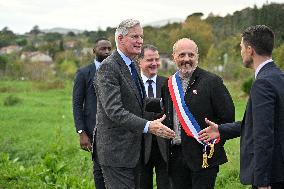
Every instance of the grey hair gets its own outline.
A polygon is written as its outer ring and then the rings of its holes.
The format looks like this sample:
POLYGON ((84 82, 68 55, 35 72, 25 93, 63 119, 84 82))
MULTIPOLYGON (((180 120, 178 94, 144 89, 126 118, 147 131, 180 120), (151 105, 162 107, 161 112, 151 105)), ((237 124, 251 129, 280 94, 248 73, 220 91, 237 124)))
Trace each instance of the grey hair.
POLYGON ((182 38, 178 40, 174 43, 173 48, 173 53, 175 53, 176 47, 179 42, 183 40, 188 40, 194 43, 195 44, 196 48, 196 53, 199 54, 198 49, 198 47, 196 43, 195 43, 196 42, 189 38, 182 38))
POLYGON ((124 36, 128 34, 129 30, 129 28, 132 28, 137 25, 140 25, 140 22, 137 20, 129 19, 125 19, 127 20, 122 21, 118 26, 116 29, 115 34, 115 41, 117 46, 117 40, 119 35, 123 35, 124 36))

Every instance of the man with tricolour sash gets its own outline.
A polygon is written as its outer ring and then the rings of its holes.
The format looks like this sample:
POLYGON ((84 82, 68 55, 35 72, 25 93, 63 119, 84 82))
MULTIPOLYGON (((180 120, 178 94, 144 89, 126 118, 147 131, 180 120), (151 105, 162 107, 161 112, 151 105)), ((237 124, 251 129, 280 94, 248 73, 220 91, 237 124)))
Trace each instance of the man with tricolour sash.
POLYGON ((234 120, 235 111, 233 102, 231 97, 221 78, 216 75, 198 67, 198 48, 195 42, 188 38, 184 38, 177 41, 173 47, 173 58, 178 70, 175 74, 169 77, 167 82, 162 91, 162 97, 166 116, 165 124, 175 131, 176 137, 171 141, 170 152, 170 161, 169 165, 170 175, 174 189, 213 189, 219 168, 219 165, 226 163, 227 159, 223 146, 225 141, 219 138, 208 143, 204 143, 198 139, 198 132, 202 129, 206 127, 205 118, 213 120, 219 124, 234 120))

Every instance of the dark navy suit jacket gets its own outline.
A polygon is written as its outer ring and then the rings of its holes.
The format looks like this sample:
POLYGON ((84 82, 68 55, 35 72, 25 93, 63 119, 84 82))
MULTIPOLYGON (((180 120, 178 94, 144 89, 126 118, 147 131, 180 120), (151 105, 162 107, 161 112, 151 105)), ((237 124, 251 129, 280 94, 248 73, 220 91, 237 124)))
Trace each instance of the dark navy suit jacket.
POLYGON ((80 130, 84 130, 88 136, 92 143, 93 134, 93 131, 96 123, 97 101, 95 90, 93 84, 94 77, 96 72, 96 67, 94 63, 92 63, 78 70, 74 81, 73 94, 73 113, 76 130, 76 131, 80 130))
POLYGON ((230 139, 241 135, 240 148, 240 179, 242 184, 251 184, 255 186, 266 186, 272 183, 280 182, 284 182, 284 74, 272 61, 260 69, 256 79, 252 86, 244 117, 243 118, 242 122, 238 122, 221 125, 219 127, 221 138, 230 139))

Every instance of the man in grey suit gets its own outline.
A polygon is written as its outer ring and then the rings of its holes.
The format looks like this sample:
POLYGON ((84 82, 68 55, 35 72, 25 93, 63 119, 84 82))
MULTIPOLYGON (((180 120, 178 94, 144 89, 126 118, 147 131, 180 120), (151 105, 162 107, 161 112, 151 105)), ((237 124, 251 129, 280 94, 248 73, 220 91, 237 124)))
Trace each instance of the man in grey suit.
MULTIPOLYGON (((93 87, 93 80, 97 70, 100 66, 101 62, 110 55, 111 51, 111 42, 104 38, 96 39, 95 46, 92 52, 96 55, 94 61, 90 64, 78 70, 74 81, 73 94, 73 114, 76 130, 79 136, 80 145, 82 149, 87 151, 91 151, 92 147, 93 137, 93 131, 96 123, 97 101, 96 95, 95 91, 93 87)), ((93 170, 95 185, 97 189, 105 189, 103 174, 97 159, 95 148, 93 154, 93 170)))
POLYGON ((129 189, 138 188, 137 177, 137 168, 139 164, 141 150, 142 134, 147 132, 167 138, 171 138, 175 135, 173 131, 161 123, 165 116, 157 120, 151 121, 144 119, 145 93, 144 87, 133 60, 136 56, 140 54, 143 41, 143 30, 138 20, 127 19, 121 22, 116 29, 115 36, 117 49, 107 58, 103 62, 96 75, 95 85, 96 93, 98 98, 97 111, 97 121, 96 125, 97 129, 96 145, 99 161, 101 165, 104 176, 107 189, 129 189))
POLYGON ((248 68, 252 68, 255 72, 255 80, 251 88, 249 97, 244 116, 242 122, 237 122, 218 125, 213 122, 206 120, 208 127, 200 132, 200 139, 207 141, 211 140, 220 136, 224 139, 230 139, 240 136, 240 179, 242 184, 252 184, 252 188, 265 189, 284 189, 284 87, 284 74, 275 64, 272 59, 272 52, 274 44, 274 33, 269 27, 262 25, 258 25, 247 28, 242 34, 241 47, 241 54, 244 66, 248 68))
MULTIPOLYGON (((153 189, 153 168, 155 168, 157 188, 160 189, 165 189, 170 188, 170 184, 168 175, 167 166, 169 144, 169 140, 159 137, 157 137, 149 133, 145 133, 143 137, 144 156, 140 174, 140 189, 153 189)), ((158 49, 154 46, 148 44, 143 46, 140 55, 138 56, 139 66, 141 71, 141 75, 146 91, 147 97, 152 98, 161 98, 161 89, 164 83, 167 79, 165 77, 157 75, 158 69, 160 66, 160 61, 158 49)), ((155 114, 146 112, 144 117, 149 120, 153 120, 157 118, 160 114, 155 114)))

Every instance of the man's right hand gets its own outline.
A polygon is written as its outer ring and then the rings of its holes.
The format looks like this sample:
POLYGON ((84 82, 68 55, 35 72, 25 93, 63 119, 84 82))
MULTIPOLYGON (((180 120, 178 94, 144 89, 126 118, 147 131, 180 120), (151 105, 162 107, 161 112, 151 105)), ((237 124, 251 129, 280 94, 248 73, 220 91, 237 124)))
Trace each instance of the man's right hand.
POLYGON ((206 118, 205 117, 205 121, 207 125, 208 125, 210 126, 202 130, 198 133, 199 136, 199 140, 204 141, 206 143, 210 142, 210 141, 218 138, 219 136, 220 138, 220 134, 218 129, 218 125, 215 123, 211 121, 210 121, 206 118))
POLYGON ((166 117, 166 115, 163 115, 163 117, 150 122, 149 128, 148 129, 149 133, 153 134, 160 137, 167 138, 167 139, 174 138, 175 136, 175 132, 166 126, 161 123, 166 117))
POLYGON ((84 131, 83 132, 79 134, 80 138, 80 143, 81 149, 85 150, 86 151, 91 152, 92 150, 92 146, 88 136, 87 135, 84 131))

